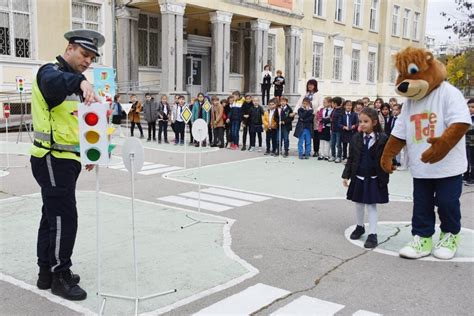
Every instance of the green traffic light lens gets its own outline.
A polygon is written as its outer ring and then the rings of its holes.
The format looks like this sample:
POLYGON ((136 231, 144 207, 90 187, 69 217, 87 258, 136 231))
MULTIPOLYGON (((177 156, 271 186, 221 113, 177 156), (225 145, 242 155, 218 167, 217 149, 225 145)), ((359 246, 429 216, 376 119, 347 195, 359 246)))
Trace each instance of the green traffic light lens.
POLYGON ((101 155, 100 151, 98 149, 94 148, 91 148, 86 151, 87 158, 89 159, 89 160, 94 162, 100 159, 101 155))

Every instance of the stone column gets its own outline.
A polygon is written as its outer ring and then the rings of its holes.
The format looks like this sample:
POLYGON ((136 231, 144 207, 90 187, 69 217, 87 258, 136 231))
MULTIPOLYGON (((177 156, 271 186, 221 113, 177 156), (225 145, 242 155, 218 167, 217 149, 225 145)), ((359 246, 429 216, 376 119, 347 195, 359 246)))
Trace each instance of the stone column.
POLYGON ((161 22, 162 30, 161 34, 162 38, 162 72, 160 80, 160 92, 166 94, 179 94, 183 93, 183 23, 183 19, 185 4, 167 0, 159 0, 161 13, 161 22))
POLYGON ((251 93, 257 95, 261 95, 261 89, 260 85, 261 81, 261 75, 264 67, 268 59, 267 57, 268 49, 268 33, 269 27, 271 22, 266 20, 259 19, 251 21, 251 41, 250 64, 250 68, 249 89, 251 93))
POLYGON ((290 104, 295 104, 298 100, 299 95, 298 88, 299 79, 301 39, 302 29, 294 26, 288 26, 284 27, 285 37, 285 84, 284 90, 285 95, 289 97, 290 104))
POLYGON ((211 61, 211 73, 210 88, 211 94, 220 95, 227 95, 229 91, 230 55, 230 25, 232 17, 232 13, 220 11, 210 12, 210 19, 212 26, 212 38, 211 61))
POLYGON ((120 91, 128 91, 133 90, 138 83, 138 56, 139 52, 138 43, 138 18, 140 10, 127 7, 121 7, 116 10, 117 26, 117 48, 117 79, 120 91))

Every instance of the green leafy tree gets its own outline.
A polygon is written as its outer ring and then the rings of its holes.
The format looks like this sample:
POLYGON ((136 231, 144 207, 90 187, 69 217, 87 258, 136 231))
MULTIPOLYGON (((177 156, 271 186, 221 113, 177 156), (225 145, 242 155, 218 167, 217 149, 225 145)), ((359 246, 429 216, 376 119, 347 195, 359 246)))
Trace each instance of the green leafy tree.
POLYGON ((472 82, 474 79, 474 49, 469 49, 462 53, 452 57, 448 59, 446 67, 448 79, 449 82, 461 90, 466 92, 470 89, 472 82))

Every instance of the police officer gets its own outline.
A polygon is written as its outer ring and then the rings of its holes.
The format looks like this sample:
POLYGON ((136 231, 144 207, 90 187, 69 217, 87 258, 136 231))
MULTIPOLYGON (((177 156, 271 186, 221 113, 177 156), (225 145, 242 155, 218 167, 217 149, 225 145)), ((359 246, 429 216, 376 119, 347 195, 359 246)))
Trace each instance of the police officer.
MULTIPOLYGON (((57 57, 54 62, 43 65, 38 72, 32 88, 32 114, 34 130, 34 141, 31 151, 31 164, 33 176, 41 187, 42 201, 42 215, 38 232, 37 251, 39 270, 37 285, 40 289, 51 289, 52 293, 70 300, 84 300, 88 294, 78 285, 80 278, 71 272, 71 259, 77 231, 77 214, 75 194, 76 182, 81 171, 77 110, 78 103, 83 102, 89 104, 98 100, 91 85, 82 73, 86 71, 99 53, 98 49, 106 41, 100 33, 89 30, 73 30, 64 35, 69 42, 63 55, 57 57)), ((86 165, 86 170, 91 171, 94 165, 86 165)))

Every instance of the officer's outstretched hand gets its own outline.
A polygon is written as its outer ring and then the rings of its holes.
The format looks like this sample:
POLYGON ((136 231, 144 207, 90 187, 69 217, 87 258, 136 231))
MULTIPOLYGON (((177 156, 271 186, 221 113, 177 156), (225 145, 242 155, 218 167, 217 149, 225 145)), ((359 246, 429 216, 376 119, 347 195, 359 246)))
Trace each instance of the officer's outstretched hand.
POLYGON ((82 91, 83 92, 84 104, 89 105, 94 102, 99 102, 101 101, 98 96, 95 95, 94 89, 92 85, 86 80, 83 80, 80 84, 80 88, 82 91))
POLYGON ((86 170, 88 171, 92 171, 93 170, 95 165, 91 164, 87 164, 85 167, 86 170))

